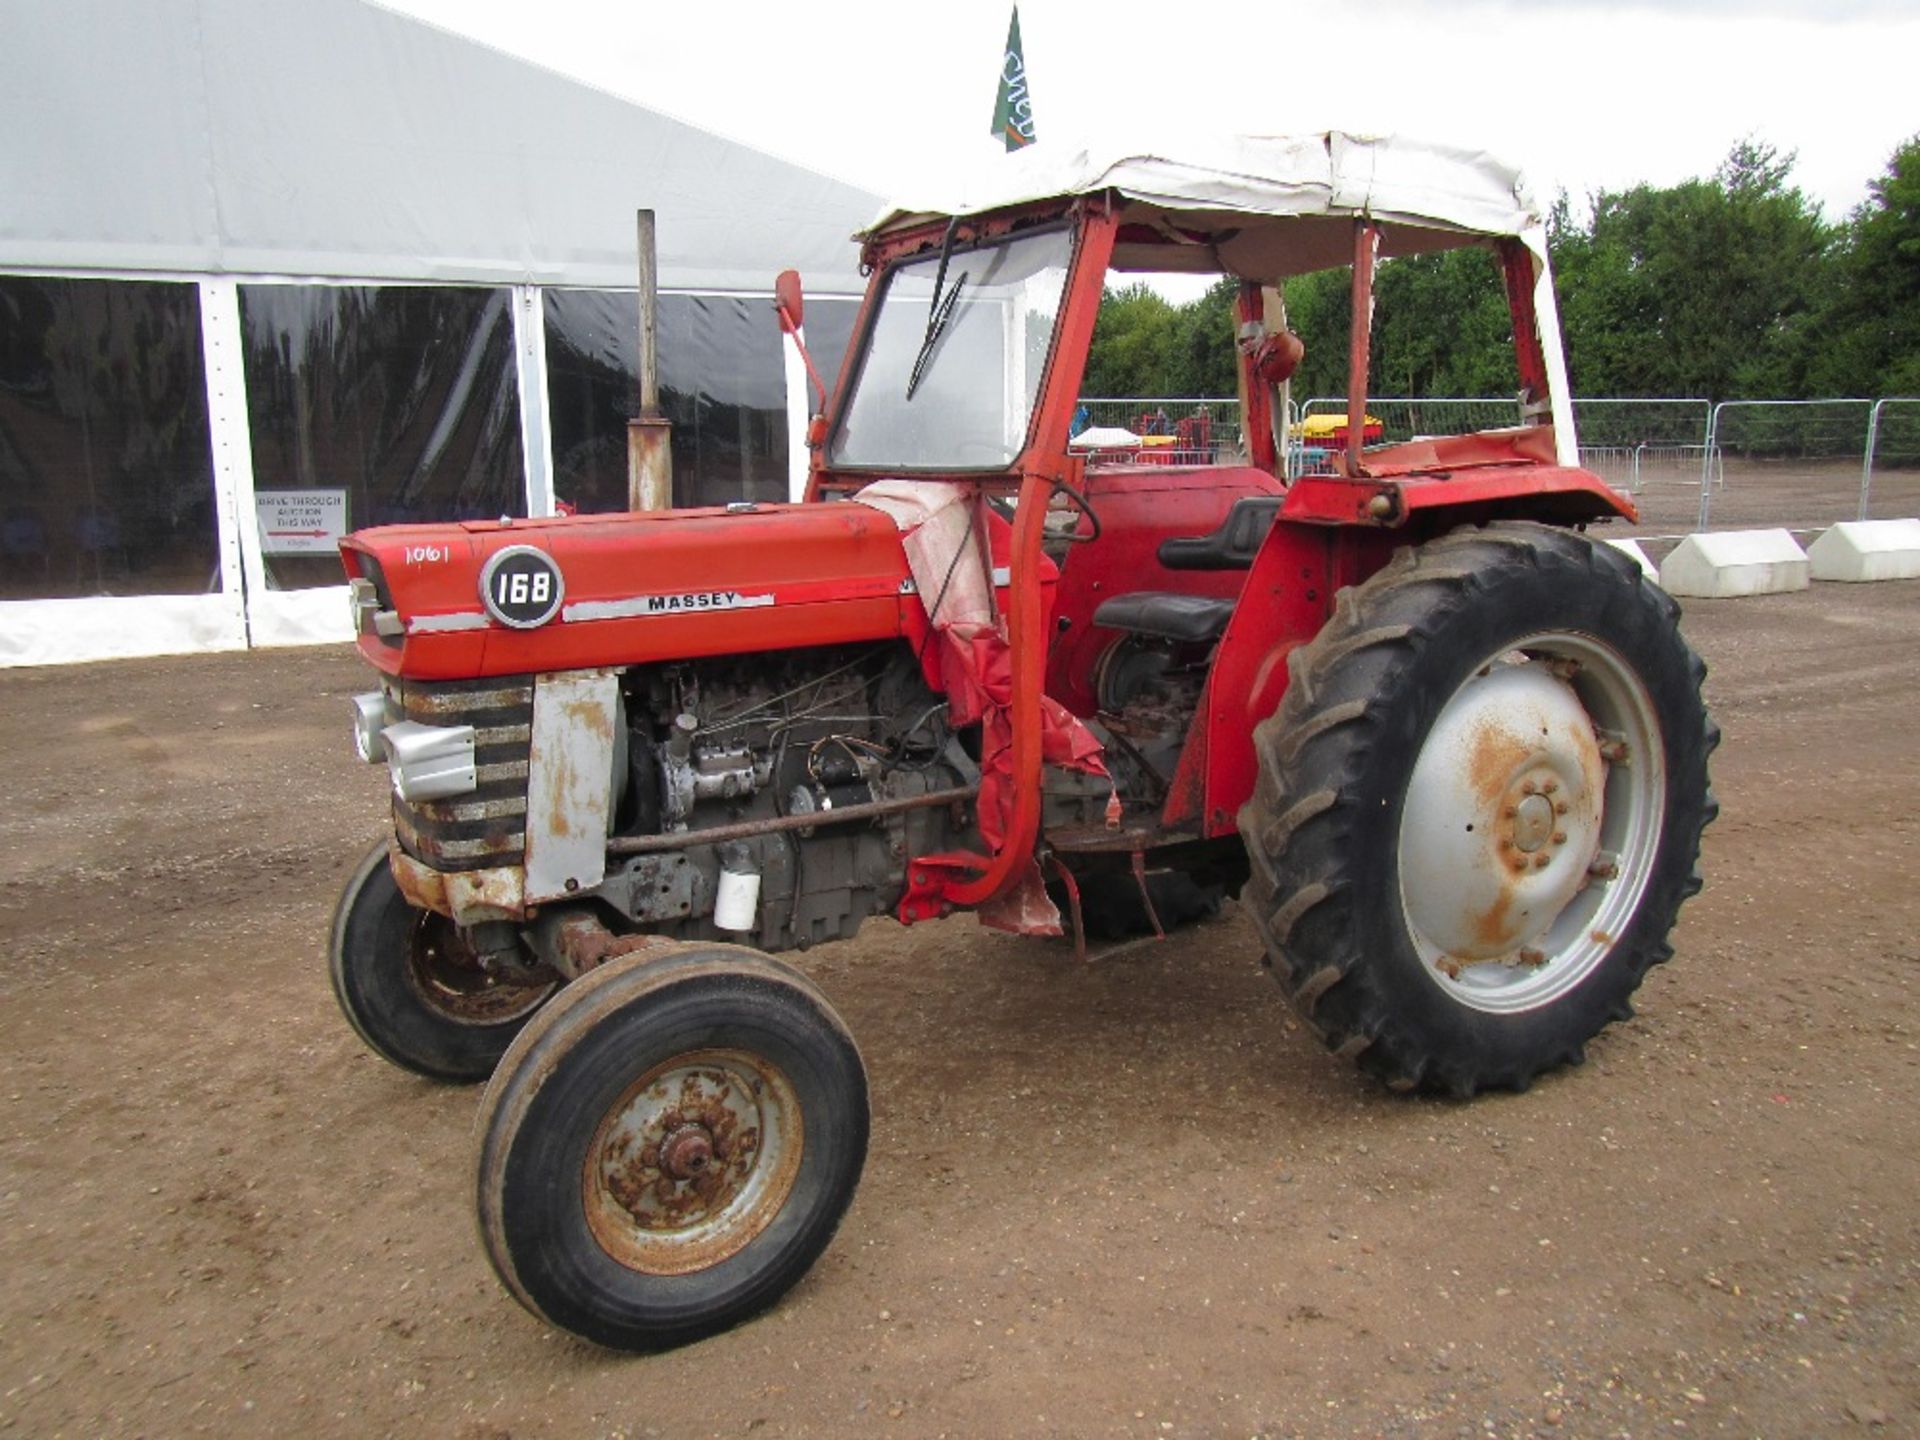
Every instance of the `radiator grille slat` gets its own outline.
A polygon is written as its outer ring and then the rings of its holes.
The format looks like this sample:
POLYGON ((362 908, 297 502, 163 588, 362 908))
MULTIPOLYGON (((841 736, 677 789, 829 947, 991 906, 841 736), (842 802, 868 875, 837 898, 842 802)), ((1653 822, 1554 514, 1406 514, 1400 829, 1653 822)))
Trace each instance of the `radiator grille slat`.
POLYGON ((408 719, 431 725, 470 725, 475 728, 476 791, 441 801, 411 802, 393 796, 395 833, 404 851, 437 869, 452 871, 516 865, 524 863, 526 798, 534 683, 527 679, 490 677, 479 681, 412 682, 388 680, 386 687, 391 709, 408 719))

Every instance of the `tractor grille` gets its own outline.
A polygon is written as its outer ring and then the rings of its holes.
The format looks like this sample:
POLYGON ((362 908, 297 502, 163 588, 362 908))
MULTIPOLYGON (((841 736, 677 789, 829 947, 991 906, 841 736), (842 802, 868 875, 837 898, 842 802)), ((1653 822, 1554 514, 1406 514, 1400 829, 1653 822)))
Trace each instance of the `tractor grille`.
POLYGON ((415 858, 444 872, 523 864, 533 692, 531 677, 501 677, 472 681, 419 682, 387 680, 389 715, 434 726, 474 726, 477 790, 441 801, 410 802, 393 795, 395 831, 404 850, 415 858))

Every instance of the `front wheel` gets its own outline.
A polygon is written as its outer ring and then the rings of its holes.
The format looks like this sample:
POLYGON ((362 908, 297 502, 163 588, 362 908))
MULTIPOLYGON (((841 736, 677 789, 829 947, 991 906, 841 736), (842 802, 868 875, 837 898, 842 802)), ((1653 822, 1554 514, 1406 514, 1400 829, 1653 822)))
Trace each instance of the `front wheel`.
POLYGON ((1248 897, 1282 987, 1327 1043, 1395 1087, 1468 1095, 1487 1087, 1522 1089, 1541 1071, 1582 1059, 1586 1042, 1610 1021, 1631 1015, 1629 999, 1650 966, 1671 956, 1667 938, 1683 899, 1694 893, 1700 833, 1714 813, 1706 760, 1718 738, 1699 697, 1704 667, 1677 632, 1678 606, 1614 549, 1547 526, 1511 524, 1460 532, 1400 553, 1381 572, 1339 597, 1334 618, 1290 659, 1290 685, 1277 714, 1256 730, 1260 783, 1238 819, 1252 863, 1248 897))
POLYGON ((490 974, 451 919, 410 905, 394 880, 385 841, 370 850, 349 879, 338 902, 330 934, 329 971, 336 1000, 353 1029, 373 1051, 397 1066, 430 1079, 461 1084, 484 1080, 525 1022, 558 988, 557 980, 522 984, 490 974))
POLYGON ((531 1312, 554 1325, 609 1348, 639 1350, 675 1345, 732 1325, 772 1303, 801 1277, 827 1245, 853 1196, 864 1162, 870 1124, 865 1066, 844 1024, 804 976, 772 958, 737 946, 699 944, 617 958, 570 985, 515 1041, 486 1090, 478 1119, 478 1219, 483 1246, 500 1280, 531 1312))

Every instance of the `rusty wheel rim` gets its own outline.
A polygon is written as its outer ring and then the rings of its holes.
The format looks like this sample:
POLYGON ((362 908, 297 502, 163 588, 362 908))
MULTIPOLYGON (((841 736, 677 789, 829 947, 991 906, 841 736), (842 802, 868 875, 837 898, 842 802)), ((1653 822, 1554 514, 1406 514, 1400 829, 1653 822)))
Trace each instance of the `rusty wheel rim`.
POLYGON ((1400 896, 1408 930, 1430 977, 1451 999, 1495 1015, 1521 1013, 1553 1003, 1575 988, 1605 960, 1633 920, 1652 873, 1664 822, 1666 780, 1661 734, 1647 688, 1620 653, 1595 638, 1573 633, 1543 633, 1528 637, 1479 666, 1446 703, 1423 742, 1407 791, 1400 832, 1400 896))
POLYGON ((456 1023, 477 1026, 499 1025, 520 1019, 536 1010, 554 992, 557 982, 520 985, 490 975, 457 927, 444 917, 430 912, 417 914, 409 932, 406 974, 410 986, 419 998, 441 1016, 456 1023))
POLYGON ((679 1275, 707 1268, 740 1251, 769 1225, 788 1200, 798 1174, 803 1134, 800 1101, 786 1073, 763 1057, 729 1048, 681 1054, 655 1066, 623 1092, 603 1117, 588 1148, 583 1168, 583 1202, 589 1227, 604 1252, 624 1266, 646 1274, 679 1275))

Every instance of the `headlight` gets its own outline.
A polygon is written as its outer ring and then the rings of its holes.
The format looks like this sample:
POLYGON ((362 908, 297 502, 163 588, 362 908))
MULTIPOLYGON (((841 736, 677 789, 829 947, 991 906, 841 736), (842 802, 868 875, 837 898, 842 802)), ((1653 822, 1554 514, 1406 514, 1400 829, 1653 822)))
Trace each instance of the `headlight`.
POLYGON ((474 726, 441 727, 403 721, 387 726, 382 733, 394 789, 404 801, 415 802, 441 799, 473 792, 477 787, 474 726))
POLYGON ((387 724, 387 711, 386 698, 382 691, 362 693, 353 697, 354 720, 353 725, 355 748, 361 759, 372 764, 385 763, 387 752, 381 735, 387 724))

